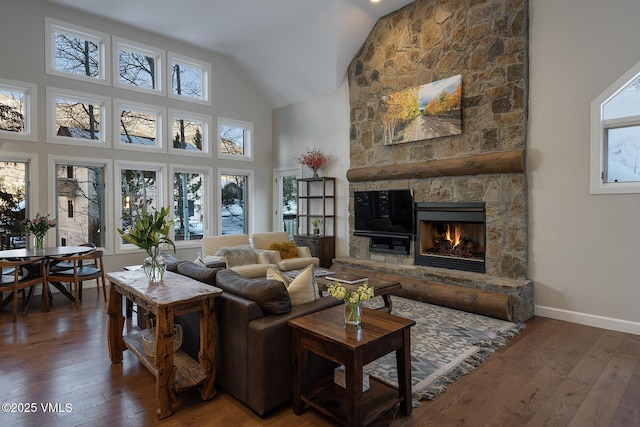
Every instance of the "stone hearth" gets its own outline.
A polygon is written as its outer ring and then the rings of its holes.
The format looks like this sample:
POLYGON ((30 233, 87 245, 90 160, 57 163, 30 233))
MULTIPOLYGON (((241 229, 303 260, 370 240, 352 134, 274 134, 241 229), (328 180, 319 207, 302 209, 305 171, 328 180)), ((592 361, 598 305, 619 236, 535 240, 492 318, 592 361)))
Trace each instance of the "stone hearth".
MULTIPOLYGON (((395 274, 425 282, 467 287, 499 294, 505 289, 518 290, 507 292, 520 301, 513 306, 520 321, 533 315, 533 290, 531 282, 526 279, 527 257, 527 182, 524 167, 504 171, 495 164, 479 170, 476 163, 461 159, 474 158, 496 162, 506 153, 522 153, 522 160, 526 155, 528 40, 528 14, 526 0, 487 0, 470 2, 465 0, 417 0, 411 4, 379 20, 350 65, 348 72, 351 109, 351 169, 348 173, 351 197, 355 191, 411 188, 414 192, 414 202, 483 202, 486 206, 486 274, 461 272, 414 265, 414 244, 409 255, 369 253, 369 238, 350 235, 350 260, 373 264, 365 266, 387 274, 395 274), (380 106, 385 95, 445 78, 462 74, 463 131, 461 135, 390 145, 383 145, 383 129, 380 106), (433 174, 429 167, 457 162, 455 173, 433 174), (399 173, 388 175, 389 169, 399 173)), ((349 228, 353 230, 353 217, 349 228)))

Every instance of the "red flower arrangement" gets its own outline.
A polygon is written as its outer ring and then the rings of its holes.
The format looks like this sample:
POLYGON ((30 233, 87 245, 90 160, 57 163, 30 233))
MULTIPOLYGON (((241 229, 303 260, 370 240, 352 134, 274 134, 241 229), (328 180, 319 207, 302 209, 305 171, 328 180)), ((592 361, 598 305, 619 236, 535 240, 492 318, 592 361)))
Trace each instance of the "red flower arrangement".
POLYGON ((297 158, 299 163, 307 166, 313 170, 315 176, 317 176, 317 170, 327 163, 331 158, 331 156, 328 156, 319 151, 317 148, 311 149, 307 148, 307 152, 301 157, 297 158))

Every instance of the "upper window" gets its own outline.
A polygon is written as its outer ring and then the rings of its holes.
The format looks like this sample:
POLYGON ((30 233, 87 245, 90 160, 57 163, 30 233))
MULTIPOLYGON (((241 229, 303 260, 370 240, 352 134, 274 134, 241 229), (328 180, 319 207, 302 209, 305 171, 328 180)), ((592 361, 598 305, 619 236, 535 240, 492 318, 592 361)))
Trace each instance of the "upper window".
POLYGON ((591 193, 640 193, 640 62, 630 70, 592 102, 591 109, 591 193))
POLYGON ((150 105, 121 100, 114 100, 114 115, 116 118, 114 129, 116 137, 116 148, 146 151, 164 151, 163 140, 163 118, 165 114, 164 108, 150 105))
POLYGON ((169 114, 171 137, 172 142, 168 151, 176 154, 201 156, 205 154, 209 156, 209 130, 211 118, 209 116, 193 113, 169 109, 169 114))
POLYGON ((210 64, 204 62, 170 53, 169 54, 169 61, 171 81, 171 88, 169 96, 175 98, 195 102, 204 103, 210 105, 209 86, 210 64))
POLYGON ((47 127, 47 141, 67 144, 98 145, 104 146, 107 142, 107 128, 105 124, 107 120, 107 106, 110 102, 108 98, 95 95, 89 95, 60 89, 48 88, 47 93, 47 106, 49 123, 47 127))
POLYGON ((45 18, 46 36, 46 73, 103 84, 110 84, 106 63, 106 52, 110 52, 109 36, 103 33, 47 18, 45 18))
POLYGON ((218 118, 218 149, 219 157, 238 159, 252 160, 251 148, 252 144, 253 124, 252 123, 222 118, 218 118))
POLYGON ((13 81, 12 80, 0 79, 0 136, 4 136, 9 138, 36 141, 37 139, 37 119, 36 115, 37 107, 36 85, 28 83, 13 81))
POLYGON ((158 49, 114 37, 114 55, 113 59, 114 69, 114 86, 122 87, 128 89, 158 94, 164 94, 164 86, 162 80, 162 69, 164 62, 165 54, 163 50, 158 49))

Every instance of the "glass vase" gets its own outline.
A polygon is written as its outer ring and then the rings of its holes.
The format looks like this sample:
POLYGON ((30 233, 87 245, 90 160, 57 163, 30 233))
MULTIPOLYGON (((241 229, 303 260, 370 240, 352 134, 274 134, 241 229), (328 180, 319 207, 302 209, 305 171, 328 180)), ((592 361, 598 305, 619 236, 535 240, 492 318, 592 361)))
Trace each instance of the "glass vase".
POLYGON ((318 172, 318 168, 312 168, 313 172, 313 177, 319 177, 318 172))
POLYGON ((143 263, 143 269, 150 282, 158 282, 162 280, 164 274, 166 269, 166 265, 165 261, 163 257, 158 255, 154 257, 150 256, 145 259, 143 263))
POLYGON ((44 234, 42 235, 34 235, 34 246, 36 250, 40 250, 44 249, 45 241, 45 236, 44 234))
POLYGON ((345 324, 355 326, 360 326, 361 322, 361 303, 360 302, 353 304, 345 303, 344 308, 345 312, 344 310, 345 324))

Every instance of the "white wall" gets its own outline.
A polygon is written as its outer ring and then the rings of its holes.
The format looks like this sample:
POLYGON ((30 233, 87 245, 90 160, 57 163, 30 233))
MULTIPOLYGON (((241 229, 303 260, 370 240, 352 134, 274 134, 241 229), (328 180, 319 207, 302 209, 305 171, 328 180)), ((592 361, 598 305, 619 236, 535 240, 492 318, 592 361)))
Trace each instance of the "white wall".
MULTIPOLYGON (((333 159, 322 168, 319 175, 336 177, 336 205, 337 220, 336 257, 346 257, 349 253, 348 206, 348 183, 346 173, 350 166, 349 129, 350 124, 348 84, 345 80, 339 88, 332 93, 285 107, 273 111, 273 131, 274 151, 273 155, 274 167, 279 169, 301 167, 295 159, 305 153, 307 148, 317 148, 327 155, 333 155, 333 159)), ((312 177, 312 171, 307 167, 302 168, 303 177, 312 177)))
POLYGON ((530 34, 530 105, 528 161, 530 215, 529 276, 535 283, 536 312, 541 315, 640 334, 640 195, 591 195, 589 191, 589 111, 591 101, 631 67, 640 60, 640 27, 638 23, 640 4, 637 0, 536 0, 530 2, 531 19, 530 34))
MULTIPOLYGON (((49 206, 47 190, 54 173, 48 169, 48 155, 57 155, 105 159, 109 161, 122 160, 157 162, 167 164, 183 164, 211 168, 215 178, 219 167, 254 171, 253 199, 250 232, 270 230, 271 224, 271 204, 272 146, 271 107, 244 75, 242 70, 229 58, 155 34, 145 32, 117 23, 38 0, 24 1, 3 1, 0 17, 0 78, 37 83, 38 101, 38 142, 0 141, 0 153, 21 152, 36 154, 39 167, 37 179, 32 183, 33 199, 32 212, 55 212, 55 206, 49 206), (144 94, 107 86, 77 81, 45 74, 45 39, 44 16, 212 63, 212 106, 200 105, 153 95, 144 94), (59 87, 94 94, 131 100, 210 115, 212 119, 210 132, 214 140, 212 157, 181 156, 108 149, 95 149, 47 143, 45 136, 45 95, 47 86, 59 87), (216 120, 218 116, 254 123, 254 161, 233 161, 216 159, 216 120)), ((117 269, 144 260, 144 253, 133 255, 111 255, 113 245, 106 251, 105 264, 108 269, 117 269)), ((212 208, 209 234, 215 234, 219 208, 217 182, 209 195, 212 208)), ((192 247, 178 251, 178 257, 194 259, 200 247, 196 240, 192 247)), ((116 231, 112 224, 107 224, 108 231, 115 237, 116 231)))

